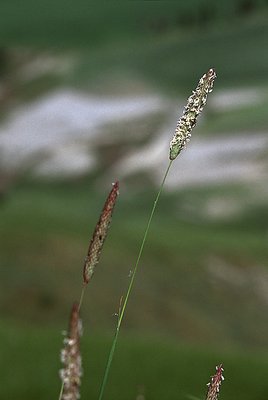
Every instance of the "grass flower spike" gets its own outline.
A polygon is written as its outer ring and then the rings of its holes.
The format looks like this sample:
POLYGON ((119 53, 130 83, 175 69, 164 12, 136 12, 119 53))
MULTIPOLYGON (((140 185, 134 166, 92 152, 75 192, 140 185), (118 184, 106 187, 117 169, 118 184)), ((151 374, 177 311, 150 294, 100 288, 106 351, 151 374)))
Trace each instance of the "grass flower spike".
POLYGON ((80 337, 82 332, 81 322, 79 316, 79 312, 78 303, 74 303, 71 313, 70 317, 69 328, 68 336, 64 340, 64 347, 61 353, 61 360, 63 364, 63 368, 60 370, 60 374, 62 381, 62 388, 59 400, 76 400, 80 398, 80 388, 82 372, 81 362, 80 347, 80 337))
POLYGON ((216 367, 216 374, 213 376, 212 377, 210 383, 208 383, 208 390, 206 398, 206 400, 217 400, 219 395, 220 387, 221 384, 224 379, 223 374, 224 369, 223 368, 222 364, 220 364, 220 365, 216 367))
POLYGON ((108 196, 105 203, 101 214, 98 222, 95 228, 89 247, 87 256, 85 259, 83 274, 84 284, 87 284, 90 280, 94 272, 94 270, 99 261, 101 249, 102 249, 108 230, 111 220, 113 211, 117 197, 119 193, 119 182, 113 183, 113 187, 108 196))
POLYGON ((116 200, 119 193, 119 182, 115 182, 109 194, 103 208, 98 222, 95 228, 89 247, 87 256, 85 259, 83 271, 83 285, 79 303, 74 303, 71 314, 70 320, 68 337, 64 338, 64 344, 65 346, 61 353, 61 360, 64 366, 60 372, 62 383, 59 398, 59 400, 75 400, 80 398, 79 392, 81 375, 82 375, 80 350, 79 345, 79 339, 81 335, 81 324, 79 314, 83 299, 85 289, 93 274, 95 268, 99 261, 101 251, 107 234, 116 200))
POLYGON ((179 120, 176 128, 174 136, 170 143, 170 160, 174 160, 189 141, 191 137, 191 130, 195 127, 198 115, 201 113, 206 103, 208 94, 212 91, 214 82, 216 77, 216 73, 214 69, 211 68, 207 73, 202 76, 196 88, 188 99, 187 103, 184 109, 183 114, 179 120))
MULTIPOLYGON (((117 342, 120 329, 124 316, 127 305, 133 286, 135 278, 143 252, 152 220, 160 197, 167 177, 173 162, 180 152, 185 146, 186 142, 189 141, 191 134, 190 134, 196 123, 197 116, 200 114, 207 100, 208 93, 212 91, 216 74, 214 69, 210 69, 207 73, 203 75, 199 82, 197 87, 188 100, 182 116, 178 122, 174 136, 170 143, 170 149, 169 162, 153 204, 152 208, 143 236, 135 264, 132 272, 130 281, 122 305, 118 318, 118 322, 116 328, 116 332, 112 343, 107 362, 101 386, 98 400, 102 400, 113 358, 117 342)), ((208 400, 215 400, 212 398, 208 398, 208 400)), ((83 296, 83 291, 81 297, 83 296)))

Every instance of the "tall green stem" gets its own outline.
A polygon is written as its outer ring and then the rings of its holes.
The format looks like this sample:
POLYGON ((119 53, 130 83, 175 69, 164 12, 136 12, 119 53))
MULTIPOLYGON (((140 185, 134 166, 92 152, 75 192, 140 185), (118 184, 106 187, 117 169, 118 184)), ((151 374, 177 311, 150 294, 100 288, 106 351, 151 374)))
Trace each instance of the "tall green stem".
POLYGON ((59 400, 63 399, 62 398, 62 396, 64 388, 64 382, 62 382, 59 396, 59 400))
POLYGON ((170 160, 158 192, 155 199, 151 212, 144 234, 140 247, 133 272, 131 278, 122 307, 122 308, 119 312, 117 325, 115 334, 110 351, 102 383, 98 400, 102 400, 112 362, 117 342, 121 325, 125 312, 129 297, 132 290, 133 285, 139 264, 144 248, 144 247, 150 227, 152 219, 154 215, 157 204, 161 194, 173 160, 170 160))

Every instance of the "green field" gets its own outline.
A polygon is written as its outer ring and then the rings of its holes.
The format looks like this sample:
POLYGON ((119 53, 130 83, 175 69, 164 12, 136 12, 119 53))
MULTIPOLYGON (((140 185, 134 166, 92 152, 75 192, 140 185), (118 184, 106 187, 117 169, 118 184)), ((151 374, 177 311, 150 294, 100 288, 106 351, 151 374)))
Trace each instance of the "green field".
MULTIPOLYGON (((226 370, 221 398, 231 400, 267 400, 268 341, 267 298, 267 225, 268 209, 264 184, 250 189, 242 185, 218 185, 163 194, 152 225, 125 318, 106 394, 106 399, 133 400, 141 390, 147 399, 204 399, 207 384, 216 364, 223 362, 226 370), (241 206, 238 213, 222 218, 209 218, 205 212, 208 199, 234 199, 241 206)), ((212 66, 217 70, 218 76, 215 87, 219 93, 226 89, 252 88, 263 93, 260 101, 228 110, 218 110, 208 105, 205 123, 200 125, 199 134, 204 135, 266 131, 268 124, 268 96, 267 7, 264 1, 255 1, 254 12, 242 11, 242 2, 234 1, 146 2, 140 8, 135 1, 126 6, 107 3, 107 8, 97 5, 91 8, 83 0, 77 8, 70 2, 61 0, 37 6, 35 1, 17 2, 2 1, 0 8, 0 75, 8 90, 7 99, 3 99, 0 115, 4 121, 15 106, 23 105, 54 89, 66 87, 100 96, 134 96, 156 94, 176 102, 189 93, 201 75, 212 66), (66 57, 71 67, 60 72, 56 69, 25 80, 21 72, 27 63, 47 55, 60 59, 66 57)), ((109 187, 101 186, 98 176, 109 170, 109 161, 104 160, 103 170, 75 181, 38 182, 22 172, 0 199, 0 309, 1 313, 0 332, 1 344, 0 367, 3 386, 0 392, 0 399, 23 400, 57 398, 59 391, 59 353, 62 343, 61 330, 66 327, 71 304, 80 295, 83 262, 90 238, 109 187)), ((120 297, 125 294, 156 190, 145 175, 123 181, 110 232, 99 265, 86 293, 82 313, 85 331, 82 344, 84 367, 82 398, 97 398, 109 348, 114 332, 120 297)), ((140 121, 141 129, 154 131, 163 118, 157 115, 150 121, 140 121)), ((100 159, 115 149, 108 147, 99 151, 100 159)), ((133 144, 126 141, 119 153, 133 144)), ((129 132, 127 124, 116 129, 129 132)))
MULTIPOLYGON (((21 18, 20 12, 12 14, 12 5, 5 3, 0 18, 0 36, 5 43, 0 60, 0 71, 11 87, 11 95, 16 102, 30 101, 56 88, 70 87, 103 96, 162 94, 174 100, 174 105, 182 96, 187 96, 202 74, 212 67, 216 69, 218 77, 215 87, 215 93, 221 93, 221 89, 255 89, 261 93, 260 100, 255 103, 227 110, 211 110, 207 107, 208 122, 200 129, 204 133, 215 133, 263 131, 267 126, 268 53, 266 52, 268 29, 266 9, 247 17, 231 19, 228 24, 224 18, 213 21, 203 28, 194 24, 188 31, 174 22, 174 7, 179 15, 181 6, 173 2, 166 2, 171 3, 164 13, 163 6, 158 5, 151 17, 148 9, 142 18, 141 11, 136 10, 136 24, 131 25, 135 14, 118 16, 118 23, 114 25, 112 16, 117 14, 117 7, 104 14, 97 8, 86 12, 79 8, 72 14, 69 7, 63 7, 64 14, 60 20, 57 14, 51 17, 50 29, 45 30, 48 18, 41 8, 35 11, 33 19, 30 11, 24 9, 25 19, 21 18), (70 66, 60 74, 56 67, 40 76, 34 76, 26 82, 20 76, 20 68, 32 60, 44 57, 44 65, 47 61, 45 56, 51 56, 57 59, 66 58, 66 64, 70 66), (166 29, 156 32, 145 27, 156 18, 157 13, 169 15, 166 29), (106 26, 103 30, 96 28, 96 21, 100 21, 99 26, 106 26), (71 24, 79 25, 79 29, 73 29, 71 24)), ((6 117, 5 102, 0 112, 1 117, 6 117)))
MULTIPOLYGON (((96 6, 91 8, 84 6, 73 9, 71 4, 64 6, 58 1, 54 12, 48 7, 34 7, 35 2, 28 1, 23 8, 16 7, 15 2, 1 4, 0 29, 0 36, 5 48, 22 45, 33 51, 43 52, 48 50, 56 55, 68 54, 76 60, 74 68, 62 78, 62 84, 81 85, 83 89, 90 89, 102 93, 106 91, 119 92, 126 89, 129 81, 129 90, 141 90, 143 81, 146 89, 160 89, 177 96, 178 88, 188 93, 193 81, 198 79, 200 75, 212 66, 217 70, 219 78, 217 84, 218 88, 223 87, 235 88, 241 86, 267 85, 268 54, 266 50, 268 29, 267 20, 267 7, 246 17, 238 17, 234 12, 233 19, 223 14, 222 18, 214 18, 207 25, 189 24, 188 30, 175 18, 184 12, 182 2, 154 2, 154 6, 143 4, 144 10, 134 3, 121 8, 121 14, 116 5, 111 4, 106 8, 96 6), (167 20, 166 28, 158 32, 152 23, 162 18, 167 20)), ((186 12, 199 14, 189 3, 186 12)), ((23 88, 27 94, 33 86, 28 83, 23 88)), ((44 81, 34 83, 44 89, 44 81)), ((48 82, 52 85, 51 76, 47 76, 48 82)), ((232 2, 228 1, 228 6, 232 9, 232 2)), ((56 78, 54 84, 59 84, 56 78)))
MULTIPOLYGON (((268 253, 265 234, 266 226, 264 216, 268 209, 263 205, 242 213, 229 221, 209 221, 201 216, 193 221, 183 207, 189 199, 201 207, 206 198, 213 195, 213 190, 204 189, 163 196, 151 230, 126 321, 126 329, 144 332, 161 332, 170 336, 178 336, 184 340, 216 343, 220 337, 224 344, 262 346, 267 345, 267 323, 265 302, 258 296, 258 286, 249 287, 254 269, 260 278, 266 274, 265 266, 268 253), (230 269, 236 276, 245 273, 249 280, 240 286, 212 275, 207 268, 213 262, 227 265, 227 273, 230 269)), ((79 183, 55 185, 51 184, 43 185, 30 183, 13 190, 1 206, 1 233, 3 238, 1 242, 1 314, 6 318, 26 319, 41 324, 65 322, 72 301, 78 298, 81 283, 83 260, 104 196, 92 191, 92 184, 79 183)), ((85 299, 85 307, 88 311, 83 317, 92 330, 114 327, 113 313, 117 311, 119 299, 125 290, 152 202, 154 196, 145 192, 137 194, 125 192, 123 187, 102 259, 85 299)), ((225 188, 238 195, 246 196, 241 188, 225 188)), ((218 189, 217 193, 224 194, 223 189, 218 189)))
MULTIPOLYGON (((266 374, 267 368, 267 354, 225 350, 219 346, 215 347, 200 347, 185 345, 178 340, 172 341, 157 336, 144 338, 123 335, 120 340, 112 371, 107 388, 106 398, 115 398, 119 400, 133 399, 142 391, 148 399, 203 399, 206 392, 206 385, 214 371, 214 366, 218 364, 224 359, 225 369, 225 380, 222 387, 222 398, 233 400, 239 399, 248 400, 266 400, 267 386, 266 374)), ((57 398, 60 387, 58 372, 60 367, 59 358, 59 351, 62 339, 59 330, 45 328, 41 329, 2 323, 0 327, 0 335, 2 346, 0 364, 1 373, 4 384, 1 390, 1 398, 16 400, 22 399, 33 400, 37 398, 43 400, 50 398, 57 398)), ((102 335, 90 335, 90 328, 86 327, 82 340, 83 362, 84 373, 81 398, 97 398, 109 346, 111 339, 102 335)))

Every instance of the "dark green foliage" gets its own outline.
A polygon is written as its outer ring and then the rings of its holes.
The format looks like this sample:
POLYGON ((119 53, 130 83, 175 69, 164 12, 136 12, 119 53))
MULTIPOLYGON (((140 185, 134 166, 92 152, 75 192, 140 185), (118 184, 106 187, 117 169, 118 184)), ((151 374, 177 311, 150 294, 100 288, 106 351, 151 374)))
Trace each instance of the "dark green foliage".
POLYGON ((151 2, 106 2, 104 7, 102 3, 90 4, 84 0, 75 2, 60 0, 56 1, 48 0, 42 4, 38 4, 33 0, 25 1, 22 8, 20 1, 16 0, 11 2, 2 0, 0 10, 0 29, 2 45, 8 42, 41 44, 45 45, 49 42, 56 45, 66 42, 72 45, 77 44, 85 45, 109 40, 113 37, 130 37, 134 35, 155 34, 161 34, 176 28, 191 29, 197 27, 205 27, 209 24, 214 24, 221 21, 229 21, 235 18, 247 16, 267 9, 267 2, 263 0, 227 0, 223 2, 211 0, 190 0, 186 2, 179 1, 151 2))
MULTIPOLYGON (((122 400, 131 400, 136 397, 140 387, 144 388, 146 397, 158 400, 165 398, 170 400, 187 399, 190 395, 203 399, 209 378, 208 374, 213 372, 216 364, 224 360, 226 380, 221 388, 221 397, 230 400, 266 400, 268 388, 267 383, 267 355, 258 353, 254 355, 246 351, 226 351, 218 348, 204 347, 199 348, 183 344, 178 341, 164 339, 156 335, 143 338, 122 335, 115 358, 110 380, 107 389, 107 398, 122 400)), ((0 363, 1 374, 3 383, 1 390, 1 398, 16 400, 44 400, 57 398, 60 386, 58 371, 60 367, 59 352, 63 338, 60 334, 60 327, 51 329, 34 329, 24 325, 15 325, 2 322, 0 326, 0 337, 2 345, 0 363)), ((96 335, 92 336, 90 327, 85 327, 82 343, 84 374, 82 388, 82 398, 97 398, 102 375, 111 339, 102 335, 96 335)))
MULTIPOLYGON (((228 187, 219 189, 205 189, 163 196, 151 229, 125 322, 125 329, 143 332, 156 331, 181 338, 216 343, 219 337, 225 344, 267 346, 267 324, 265 299, 258 292, 257 281, 252 284, 252 273, 261 280, 266 274, 265 266, 268 255, 265 218, 268 208, 262 205, 248 208, 229 220, 208 220, 202 212, 207 199, 217 196, 237 195, 237 202, 249 196, 241 188, 228 187), (242 286, 223 280, 212 274, 211 269, 214 262, 216 273, 222 264, 239 278, 244 276, 242 286), (184 206, 188 204, 192 205, 189 212, 184 206)), ((74 184, 58 185, 26 185, 13 191, 1 206, 1 314, 6 317, 41 323, 65 322, 70 306, 70 299, 78 298, 82 275, 83 259, 100 210, 102 194, 93 194, 92 185, 74 184)), ((90 288, 90 296, 85 296, 85 309, 89 311, 82 317, 91 329, 112 328, 115 323, 112 314, 117 311, 119 300, 127 283, 129 272, 133 267, 133 262, 152 200, 152 191, 135 194, 122 191, 99 268, 90 288)))

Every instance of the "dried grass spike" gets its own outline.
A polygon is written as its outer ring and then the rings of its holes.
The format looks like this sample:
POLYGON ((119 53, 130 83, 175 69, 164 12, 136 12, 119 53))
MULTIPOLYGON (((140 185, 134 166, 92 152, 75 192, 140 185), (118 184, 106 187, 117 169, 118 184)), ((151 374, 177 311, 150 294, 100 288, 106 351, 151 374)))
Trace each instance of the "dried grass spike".
POLYGON ((70 316, 69 329, 68 335, 64 339, 64 347, 61 353, 61 360, 63 364, 63 367, 60 371, 60 375, 62 380, 63 386, 62 393, 60 399, 63 400, 76 400, 80 398, 80 388, 82 372, 80 349, 80 338, 82 331, 81 321, 79 317, 79 308, 77 303, 74 303, 70 316))
POLYGON ((202 76, 196 88, 188 99, 187 103, 184 109, 183 114, 179 120, 177 124, 174 136, 170 143, 170 160, 174 160, 179 154, 191 137, 191 130, 195 127, 198 115, 201 113, 206 103, 208 94, 212 91, 214 82, 216 77, 216 73, 214 69, 211 68, 207 73, 202 76))
POLYGON ((119 182, 113 183, 113 187, 109 194, 105 203, 101 214, 98 222, 95 228, 89 247, 87 256, 85 259, 83 274, 84 283, 87 284, 90 280, 94 272, 95 266, 99 263, 100 253, 102 248, 106 237, 111 220, 113 211, 117 197, 119 193, 119 182))
POLYGON ((216 367, 216 374, 211 377, 211 380, 209 384, 208 382, 208 390, 206 398, 206 400, 217 400, 219 395, 220 390, 220 386, 223 380, 224 380, 223 373, 224 370, 222 364, 220 364, 220 365, 216 367))

